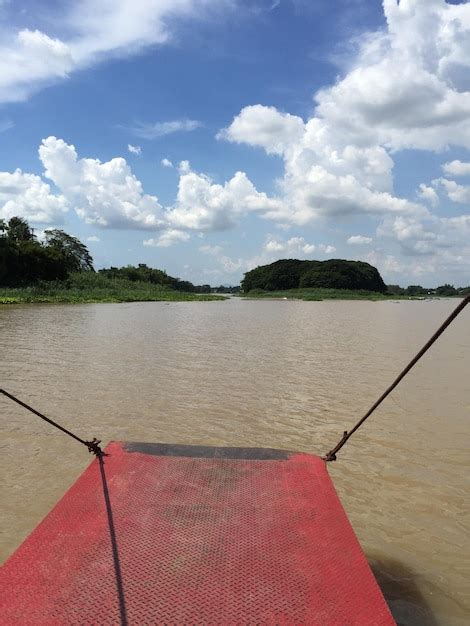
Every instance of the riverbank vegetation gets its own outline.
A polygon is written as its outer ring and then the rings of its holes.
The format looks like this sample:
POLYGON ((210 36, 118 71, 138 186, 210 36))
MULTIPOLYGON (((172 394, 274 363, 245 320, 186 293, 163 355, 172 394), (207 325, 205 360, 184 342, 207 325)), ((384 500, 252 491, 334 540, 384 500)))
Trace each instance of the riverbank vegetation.
MULTIPOLYGON (((321 288, 298 288, 295 289, 267 291, 256 289, 248 292, 244 292, 242 296, 247 299, 295 299, 307 301, 336 300, 382 300, 391 299, 390 295, 372 291, 364 290, 335 289, 321 288)), ((405 298, 401 296, 398 298, 405 298)))
POLYGON ((222 300, 222 296, 210 295, 211 289, 209 285, 196 286, 189 282, 172 277, 161 270, 150 268, 144 265, 104 269, 95 272, 92 258, 86 246, 79 240, 58 229, 45 231, 44 240, 38 241, 25 219, 14 217, 7 223, 0 220, 0 304, 65 302, 70 303, 156 301, 222 300))
POLYGON ((458 288, 447 284, 431 289, 416 285, 403 288, 398 285, 386 285, 376 268, 366 262, 335 259, 316 261, 286 259, 256 268, 246 273, 240 287, 198 285, 170 276, 163 270, 151 268, 145 265, 106 268, 95 271, 92 258, 86 246, 78 239, 58 229, 46 230, 40 242, 25 219, 13 216, 8 222, 0 220, 0 304, 29 303, 79 303, 157 301, 222 300, 225 294, 236 294, 250 298, 274 298, 312 300, 334 299, 363 300, 401 299, 435 297, 461 297, 470 293, 470 287, 458 288))
POLYGON ((224 300, 223 296, 178 291, 167 286, 137 280, 133 281, 122 278, 109 278, 97 272, 91 273, 73 273, 65 281, 42 281, 28 286, 4 288, 0 286, 0 304, 39 303, 80 303, 158 301, 193 301, 224 300))
POLYGON ((320 288, 316 289, 304 288, 284 290, 266 291, 257 289, 241 294, 245 299, 297 299, 307 301, 336 300, 402 300, 450 297, 463 297, 470 294, 470 287, 462 288, 455 288, 449 285, 443 285, 442 288, 430 289, 426 289, 419 293, 415 293, 415 289, 401 288, 403 292, 398 294, 393 291, 387 291, 383 293, 364 290, 334 289, 327 289, 320 288))

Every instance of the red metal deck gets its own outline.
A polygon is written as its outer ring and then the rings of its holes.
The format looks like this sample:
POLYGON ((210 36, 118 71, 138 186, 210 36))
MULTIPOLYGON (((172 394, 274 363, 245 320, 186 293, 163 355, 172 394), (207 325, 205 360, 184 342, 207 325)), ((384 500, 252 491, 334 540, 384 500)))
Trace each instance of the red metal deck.
POLYGON ((1 569, 0 624, 9 624, 248 624, 308 624, 322 626, 382 626, 395 624, 338 498, 323 461, 315 456, 275 450, 114 443, 107 447, 103 466, 96 458, 69 491, 1 569))

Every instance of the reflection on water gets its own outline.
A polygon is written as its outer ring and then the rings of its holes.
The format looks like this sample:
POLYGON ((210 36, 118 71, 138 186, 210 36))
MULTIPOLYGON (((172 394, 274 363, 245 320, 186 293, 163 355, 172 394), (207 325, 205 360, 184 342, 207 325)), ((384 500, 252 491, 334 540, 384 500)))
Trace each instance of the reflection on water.
POLYGON ((438 623, 422 590, 424 581, 420 580, 420 576, 414 571, 402 563, 386 556, 375 558, 368 554, 368 560, 385 597, 398 626, 409 624, 413 626, 438 626, 438 623))
MULTIPOLYGON (((85 438, 224 445, 279 447, 324 454, 379 395, 455 306, 456 300, 421 302, 272 302, 232 300, 220 303, 148 303, 113 305, 15 306, 0 308, 0 379, 3 387, 85 438)), ((350 519, 382 585, 398 622, 404 625, 462 626, 470 620, 470 606, 466 596, 470 573, 464 550, 468 537, 469 433, 470 312, 466 310, 342 451, 337 462, 328 467, 350 519)), ((5 559, 48 511, 91 459, 81 447, 9 401, 1 400, 1 474, 0 557, 5 559)))

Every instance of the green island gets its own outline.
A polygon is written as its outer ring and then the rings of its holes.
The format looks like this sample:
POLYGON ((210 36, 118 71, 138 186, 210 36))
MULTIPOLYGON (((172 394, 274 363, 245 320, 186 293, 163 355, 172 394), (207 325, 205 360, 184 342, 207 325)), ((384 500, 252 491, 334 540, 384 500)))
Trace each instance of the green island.
POLYGON ((324 261, 285 259, 255 268, 245 274, 240 286, 212 288, 209 284, 195 285, 188 281, 172 277, 162 270, 150 268, 146 265, 107 268, 95 271, 92 258, 86 246, 78 239, 58 229, 45 230, 43 239, 39 242, 25 218, 13 217, 7 222, 0 220, 0 304, 45 303, 105 303, 151 301, 197 301, 224 300, 227 294, 234 294, 246 298, 298 299, 312 301, 331 299, 352 300, 372 300, 438 297, 461 297, 470 293, 470 287, 461 288, 445 285, 430 289, 417 285, 411 285, 405 288, 395 285, 386 285, 376 268, 366 262, 330 259, 324 261))
POLYGON ((405 288, 395 285, 386 285, 377 269, 367 262, 336 259, 321 261, 283 259, 270 264, 258 267, 246 273, 241 285, 241 296, 246 298, 265 299, 299 299, 307 301, 316 301, 328 299, 349 300, 374 300, 440 297, 462 297, 470 293, 470 287, 458 288, 448 284, 433 288, 426 288, 419 285, 411 285, 405 288))

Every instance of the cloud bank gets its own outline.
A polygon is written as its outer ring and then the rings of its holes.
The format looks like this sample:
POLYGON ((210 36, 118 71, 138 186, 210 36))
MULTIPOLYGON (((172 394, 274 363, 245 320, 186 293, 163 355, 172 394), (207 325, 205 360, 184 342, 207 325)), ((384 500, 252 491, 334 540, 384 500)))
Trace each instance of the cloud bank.
MULTIPOLYGON (((443 158, 442 177, 420 183, 412 197, 401 197, 394 189, 394 158, 402 150, 446 151, 458 147, 461 152, 470 149, 470 4, 450 4, 442 0, 383 0, 386 27, 363 35, 348 59, 349 65, 335 83, 314 94, 314 110, 309 120, 260 103, 246 104, 217 136, 219 140, 263 150, 269 158, 282 159, 283 172, 271 196, 258 189, 242 169, 222 183, 181 161, 177 169, 179 180, 173 205, 163 207, 156 196, 144 193, 143 186, 122 156, 107 161, 79 156, 74 146, 52 136, 43 140, 39 153, 45 172, 43 177, 18 171, 0 173, 0 215, 21 215, 40 223, 58 223, 70 209, 86 222, 104 228, 129 228, 155 231, 144 243, 163 247, 188 240, 192 233, 212 233, 233 228, 251 214, 287 227, 302 229, 362 222, 356 227, 367 234, 350 236, 346 243, 388 272, 432 273, 438 271, 470 273, 469 224, 470 185, 464 178, 470 175, 470 160, 443 158), (374 234, 361 229, 365 222, 373 226, 374 234)), ((70 29, 68 38, 53 37, 39 31, 21 30, 6 37, 0 50, 0 102, 22 99, 44 84, 65 78, 78 69, 120 54, 134 54, 152 45, 168 44, 175 19, 203 19, 218 4, 210 0, 145 0, 141 2, 81 0, 63 16, 70 29)), ((186 119, 134 125, 134 134, 147 140, 176 132, 193 131, 201 125, 197 120, 186 119)), ((262 253, 294 254, 323 252, 320 247, 297 235, 285 241, 272 237, 266 242, 262 253)), ((232 260, 220 251, 213 255, 226 268, 245 268, 244 260, 232 260)), ((173 167, 172 161, 163 158, 162 167, 173 167)))
MULTIPOLYGON (((394 154, 405 149, 439 151, 454 147, 470 150, 470 3, 455 5, 440 0, 383 0, 387 29, 366 34, 362 37, 346 73, 335 84, 316 93, 314 115, 307 120, 262 104, 247 105, 236 115, 230 125, 218 134, 218 138, 263 149, 267 155, 279 155, 284 161, 284 174, 278 182, 279 203, 264 215, 285 224, 304 227, 323 222, 338 224, 364 215, 379 221, 377 233, 387 245, 396 244, 399 254, 425 256, 430 269, 437 266, 470 270, 470 256, 465 236, 469 215, 445 219, 431 213, 439 204, 441 189, 453 203, 470 204, 470 187, 445 178, 420 185, 413 200, 394 194, 393 176, 394 154)), ((445 174, 465 177, 470 171, 468 162, 453 161, 443 164, 445 174)), ((393 266, 390 255, 375 252, 379 264, 393 266)), ((371 237, 353 238, 348 239, 349 244, 370 243, 371 237)))

